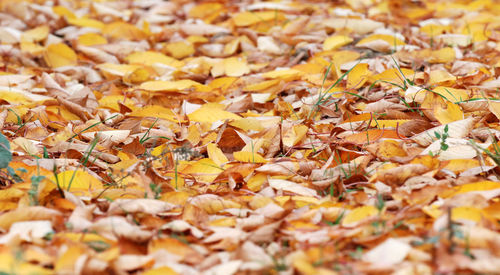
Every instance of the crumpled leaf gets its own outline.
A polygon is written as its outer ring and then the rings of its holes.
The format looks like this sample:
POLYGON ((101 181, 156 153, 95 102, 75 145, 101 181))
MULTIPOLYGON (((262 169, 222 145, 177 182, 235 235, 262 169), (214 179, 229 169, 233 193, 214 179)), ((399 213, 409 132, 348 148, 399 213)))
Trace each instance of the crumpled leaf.
POLYGON ((407 256, 412 247, 405 242, 397 239, 391 238, 387 238, 384 242, 380 244, 363 255, 363 260, 367 261, 380 267, 390 267, 403 261, 407 256))

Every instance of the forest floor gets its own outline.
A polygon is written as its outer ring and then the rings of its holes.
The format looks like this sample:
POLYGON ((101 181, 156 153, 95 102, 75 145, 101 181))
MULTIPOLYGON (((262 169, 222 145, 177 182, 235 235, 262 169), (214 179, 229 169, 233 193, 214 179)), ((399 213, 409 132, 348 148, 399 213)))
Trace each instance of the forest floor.
POLYGON ((1 0, 0 5, 0 225, 0 274, 312 274, 492 274, 500 271, 500 77, 500 4, 492 0, 462 1, 357 0, 335 1, 141 1, 1 0))

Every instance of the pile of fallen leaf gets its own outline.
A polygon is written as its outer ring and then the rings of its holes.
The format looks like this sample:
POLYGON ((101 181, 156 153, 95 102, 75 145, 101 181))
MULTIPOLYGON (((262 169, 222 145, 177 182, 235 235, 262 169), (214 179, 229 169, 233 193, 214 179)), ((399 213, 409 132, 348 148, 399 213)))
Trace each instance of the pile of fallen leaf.
POLYGON ((500 269, 500 5, 493 0, 460 1, 360 0, 332 1, 160 1, 1 0, 0 5, 0 148, 0 274, 367 274, 454 274, 497 273, 500 269))

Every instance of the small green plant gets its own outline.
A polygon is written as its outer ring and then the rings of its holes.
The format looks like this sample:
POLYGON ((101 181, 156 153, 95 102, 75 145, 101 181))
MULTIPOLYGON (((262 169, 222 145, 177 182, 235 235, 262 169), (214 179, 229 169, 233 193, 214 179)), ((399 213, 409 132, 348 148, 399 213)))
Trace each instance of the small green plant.
POLYGON ((495 164, 499 165, 500 167, 500 147, 496 138, 493 134, 492 137, 493 138, 492 147, 493 147, 491 151, 489 149, 483 148, 478 145, 472 140, 469 141, 472 146, 478 150, 483 152, 495 162, 495 164))
POLYGON ((155 119, 155 120, 150 126, 147 130, 145 134, 140 138, 139 142, 140 144, 144 144, 147 141, 151 139, 163 139, 170 140, 170 138, 162 136, 149 136, 151 130, 157 122, 158 120, 158 118, 155 119))
POLYGON ((109 244, 101 240, 98 240, 94 241, 90 241, 86 242, 86 243, 89 247, 93 249, 97 252, 102 252, 108 249, 110 246, 109 244))
MULTIPOLYGON (((99 136, 97 135, 93 141, 91 142, 90 147, 86 155, 84 155, 80 161, 83 166, 85 167, 87 164, 89 159, 99 140, 99 136)), ((67 187, 67 191, 69 192, 74 179, 76 175, 77 169, 75 169, 69 182, 67 187)))
POLYGON ((154 199, 159 199, 161 196, 162 189, 161 186, 157 185, 153 183, 149 183, 151 184, 149 186, 151 190, 154 194, 154 199))
POLYGON ((378 194, 377 197, 376 205, 375 205, 377 209, 379 212, 380 213, 382 212, 385 206, 385 202, 381 194, 378 194))
POLYGON ((57 189, 59 193, 62 198, 65 198, 64 192, 60 184, 60 183, 57 171, 57 167, 55 163, 55 161, 53 165, 53 170, 52 170, 54 177, 56 181, 56 183, 57 189))
POLYGON ((4 135, 0 133, 0 182, 5 185, 23 181, 21 177, 19 176, 18 171, 21 175, 27 172, 24 168, 19 168, 15 170, 11 167, 9 165, 12 160, 12 154, 10 150, 10 144, 8 140, 4 135))
POLYGON ((44 176, 39 175, 35 175, 31 177, 31 188, 28 192, 28 193, 30 200, 30 204, 33 205, 38 205, 38 191, 39 183, 46 177, 44 176))
POLYGON ((446 142, 446 141, 449 136, 448 130, 449 131, 448 125, 446 125, 442 134, 441 134, 438 132, 434 132, 435 135, 438 140, 440 140, 440 151, 446 151, 449 147, 449 146, 446 142))
POLYGON ((277 272, 286 271, 288 268, 286 264, 284 259, 283 258, 277 259, 276 257, 272 257, 273 262, 274 266, 274 270, 279 271, 277 272))
POLYGON ((10 162, 12 161, 12 154, 10 150, 10 144, 7 138, 2 134, 0 134, 0 169, 4 169, 8 167, 10 162))
POLYGON ((363 248, 361 246, 357 246, 355 250, 356 251, 349 252, 349 256, 354 259, 357 259, 358 260, 362 258, 363 252, 363 248))
POLYGON ((9 108, 10 109, 6 109, 11 112, 16 116, 17 120, 17 125, 20 126, 16 129, 15 133, 16 133, 26 126, 31 120, 33 118, 31 117, 25 122, 23 122, 23 120, 13 109, 9 108))
POLYGON ((376 221, 372 222, 372 225, 375 229, 375 234, 378 235, 384 232, 386 228, 386 222, 382 217, 383 210, 385 209, 385 202, 382 195, 378 193, 377 198, 377 199, 375 203, 375 207, 377 208, 378 212, 378 217, 376 221))
POLYGON ((102 121, 97 122, 80 131, 69 138, 67 141, 71 141, 76 137, 80 135, 82 133, 94 127, 103 123, 108 120, 110 120, 118 116, 118 114, 114 115, 105 119, 102 121))
POLYGON ((338 85, 361 61, 361 58, 358 63, 348 70, 337 79, 336 82, 331 85, 324 91, 323 90, 324 85, 329 74, 332 66, 332 63, 328 66, 323 77, 322 87, 321 88, 319 93, 318 98, 314 104, 307 117, 308 120, 315 117, 321 105, 329 101, 333 94, 329 92, 338 85))
POLYGON ((345 211, 343 211, 333 222, 327 221, 326 222, 328 225, 333 226, 340 224, 340 223, 342 220, 345 214, 345 211))

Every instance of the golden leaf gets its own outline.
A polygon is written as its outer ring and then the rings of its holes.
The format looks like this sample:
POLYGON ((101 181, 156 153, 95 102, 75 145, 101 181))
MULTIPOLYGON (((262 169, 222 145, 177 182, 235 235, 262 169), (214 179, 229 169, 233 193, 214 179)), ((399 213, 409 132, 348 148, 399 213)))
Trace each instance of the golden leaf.
POLYGON ((50 67, 55 68, 64 66, 77 65, 77 57, 75 52, 71 48, 64 44, 59 43, 57 44, 50 44, 46 49, 43 55, 45 61, 50 67))

